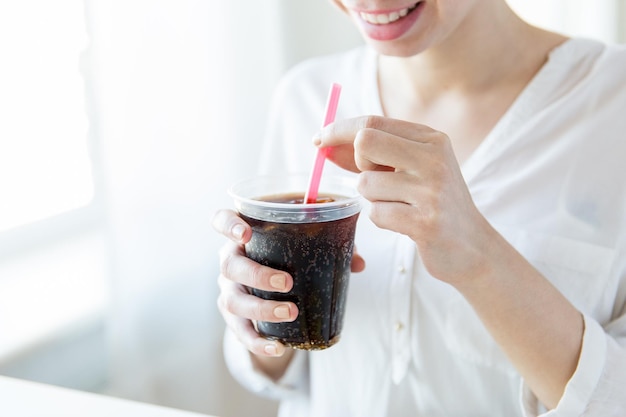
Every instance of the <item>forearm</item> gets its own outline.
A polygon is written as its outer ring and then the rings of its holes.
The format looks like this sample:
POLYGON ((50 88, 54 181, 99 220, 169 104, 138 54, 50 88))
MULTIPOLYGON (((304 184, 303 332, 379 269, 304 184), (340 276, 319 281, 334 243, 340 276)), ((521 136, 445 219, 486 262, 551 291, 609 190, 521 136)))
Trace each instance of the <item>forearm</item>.
POLYGON ((489 265, 484 275, 455 283, 455 287, 459 290, 473 307, 488 330, 518 370, 530 388, 546 407, 554 408, 563 394, 566 385, 576 369, 580 352, 584 328, 582 315, 561 293, 496 232, 492 230, 485 252, 485 260, 489 265))

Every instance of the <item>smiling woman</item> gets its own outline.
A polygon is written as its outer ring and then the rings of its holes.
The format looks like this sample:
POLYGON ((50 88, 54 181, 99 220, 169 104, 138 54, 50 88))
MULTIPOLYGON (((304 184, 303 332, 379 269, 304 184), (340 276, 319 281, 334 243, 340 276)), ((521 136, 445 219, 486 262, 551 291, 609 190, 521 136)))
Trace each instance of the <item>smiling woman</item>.
MULTIPOLYGON (((256 232, 245 215, 226 209, 214 216, 214 229, 229 240, 221 249, 219 309, 226 324, 225 353, 231 373, 254 393, 281 399, 280 416, 413 416, 417 415, 546 416, 623 416, 626 412, 622 388, 626 382, 626 321, 625 202, 625 181, 620 182, 625 124, 619 113, 626 105, 622 84, 626 65, 626 47, 583 38, 590 35, 560 20, 545 26, 563 33, 555 33, 524 21, 502 0, 423 0, 410 12, 416 0, 332 0, 358 28, 368 46, 306 61, 288 73, 278 87, 263 159, 266 173, 289 172, 306 165, 311 142, 299 139, 318 129, 315 116, 324 106, 324 87, 334 82, 342 84, 342 100, 335 122, 314 134, 314 143, 328 154, 330 173, 352 171, 358 178, 358 190, 366 202, 356 233, 357 256, 353 259, 350 286, 341 341, 322 353, 294 349, 259 330, 259 321, 293 325, 297 306, 290 299, 268 300, 254 295, 269 288, 289 295, 302 277, 248 256, 256 232)), ((598 5, 573 1, 543 1, 564 14, 600 10, 598 5)), ((603 21, 613 23, 614 15, 607 13, 603 21)))
MULTIPOLYGON (((0 372, 85 389, 102 390, 108 394, 228 417, 274 415, 276 403, 256 398, 242 389, 228 373, 222 358, 223 324, 215 306, 219 268, 217 250, 224 241, 209 230, 211 211, 231 203, 225 192, 231 182, 256 171, 272 91, 280 76, 292 65, 311 56, 329 54, 363 44, 355 28, 325 0, 305 1, 281 0, 106 0, 22 0, 0 3, 0 166, 0 372), (38 349, 46 352, 47 361, 32 359, 38 349), (61 350, 58 340, 68 341, 61 350)), ((379 14, 363 12, 362 20, 377 30, 419 15, 413 1, 396 1, 404 7, 379 14)), ((557 3, 567 9, 575 0, 518 0, 520 8, 539 19, 557 3)), ((300 157, 315 157, 308 128, 299 139, 307 146, 300 157)), ((295 169, 307 169, 311 164, 291 160, 295 169)), ((394 328, 401 334, 408 326, 399 321, 394 328)))

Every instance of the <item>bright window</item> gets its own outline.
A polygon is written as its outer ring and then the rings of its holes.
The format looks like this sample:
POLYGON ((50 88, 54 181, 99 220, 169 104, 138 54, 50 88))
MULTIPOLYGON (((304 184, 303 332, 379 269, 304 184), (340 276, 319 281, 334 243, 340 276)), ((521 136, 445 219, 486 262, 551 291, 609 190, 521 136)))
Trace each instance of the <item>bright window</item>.
POLYGON ((89 147, 89 124, 86 103, 86 85, 81 66, 89 44, 83 0, 18 0, 0 2, 0 180, 0 362, 77 327, 100 318, 107 302, 105 245, 97 208, 94 202, 94 185, 89 147))
POLYGON ((87 205, 93 197, 93 182, 87 144, 88 123, 86 114, 84 81, 80 71, 80 58, 88 43, 85 22, 83 2, 75 0, 21 0, 0 2, 0 55, 2 59, 0 82, 0 232, 87 205))

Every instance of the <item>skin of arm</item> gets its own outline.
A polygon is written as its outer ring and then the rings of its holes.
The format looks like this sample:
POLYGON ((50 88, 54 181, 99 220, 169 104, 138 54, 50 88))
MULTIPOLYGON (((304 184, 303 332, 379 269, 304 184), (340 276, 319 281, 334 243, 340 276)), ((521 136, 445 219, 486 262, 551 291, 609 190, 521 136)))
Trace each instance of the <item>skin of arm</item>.
POLYGON ((550 409, 555 408, 564 391, 566 384, 575 371, 580 354, 584 329, 582 314, 546 279, 494 230, 486 226, 487 238, 485 261, 490 263, 484 273, 453 284, 469 302, 496 341, 503 349, 541 402, 550 409))

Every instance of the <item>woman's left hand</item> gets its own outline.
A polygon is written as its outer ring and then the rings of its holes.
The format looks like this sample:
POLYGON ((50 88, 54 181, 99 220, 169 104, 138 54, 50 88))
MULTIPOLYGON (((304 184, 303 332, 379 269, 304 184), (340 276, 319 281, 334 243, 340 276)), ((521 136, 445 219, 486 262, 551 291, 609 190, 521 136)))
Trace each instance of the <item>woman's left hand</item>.
POLYGON ((332 146, 329 158, 340 166, 360 173, 359 190, 365 198, 372 202, 371 219, 380 227, 407 235, 415 241, 422 261, 431 275, 456 287, 474 309, 486 327, 542 403, 555 408, 577 365, 584 328, 582 314, 539 272, 497 233, 480 213, 473 202, 458 165, 449 139, 446 135, 422 125, 380 117, 362 117, 335 122, 320 132, 318 138, 322 146, 332 146))
POLYGON ((431 275, 452 284, 471 277, 480 277, 491 264, 485 259, 493 230, 475 206, 468 190, 447 135, 423 125, 377 116, 366 116, 337 121, 320 131, 313 141, 320 147, 330 147, 328 158, 341 167, 359 173, 358 190, 371 204, 370 218, 379 227, 407 235, 416 243, 422 259, 431 275))

